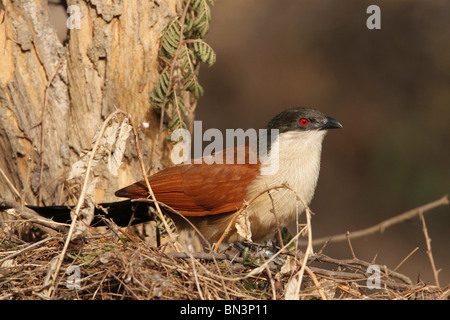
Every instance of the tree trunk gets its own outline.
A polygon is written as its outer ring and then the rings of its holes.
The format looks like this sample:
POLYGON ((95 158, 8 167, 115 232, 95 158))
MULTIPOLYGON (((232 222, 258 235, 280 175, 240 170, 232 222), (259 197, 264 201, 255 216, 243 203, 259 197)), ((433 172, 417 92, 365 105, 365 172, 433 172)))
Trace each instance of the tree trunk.
MULTIPOLYGON (((183 1, 174 0, 158 1, 129 0, 125 1, 92 0, 88 1, 67 1, 68 6, 73 6, 68 22, 72 28, 64 45, 58 39, 55 31, 49 20, 47 1, 37 0, 3 0, 0 4, 0 152, 0 196, 4 198, 14 198, 29 204, 73 204, 80 191, 80 180, 68 178, 73 164, 81 158, 85 151, 91 149, 96 135, 106 118, 118 108, 131 114, 133 123, 138 130, 143 160, 148 169, 158 170, 160 165, 158 154, 166 165, 171 145, 156 142, 160 132, 160 118, 150 103, 150 93, 158 80, 160 71, 159 64, 160 40, 167 24, 181 13, 183 1), (80 17, 79 29, 76 28, 78 12, 80 17)), ((125 152, 125 163, 121 165, 117 176, 113 176, 102 166, 95 167, 95 175, 98 179, 94 194, 96 201, 112 200, 115 189, 143 178, 132 138, 125 152)), ((188 119, 192 122, 196 101, 193 93, 185 91, 190 98, 183 100, 188 119)), ((164 126, 162 137, 166 136, 168 129, 164 126)))

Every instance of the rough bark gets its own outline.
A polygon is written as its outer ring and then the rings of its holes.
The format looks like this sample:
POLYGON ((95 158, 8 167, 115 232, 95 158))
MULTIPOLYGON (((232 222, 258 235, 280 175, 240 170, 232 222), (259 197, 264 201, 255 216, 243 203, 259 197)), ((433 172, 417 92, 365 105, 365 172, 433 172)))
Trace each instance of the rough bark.
MULTIPOLYGON (((159 130, 159 116, 154 113, 149 101, 149 94, 158 78, 158 62, 159 42, 163 30, 169 21, 177 14, 177 1, 141 1, 137 0, 117 1, 98 0, 84 1, 68 1, 68 5, 77 5, 81 14, 80 29, 71 29, 64 45, 58 39, 55 31, 49 20, 47 1, 33 0, 18 1, 4 0, 0 4, 0 90, 0 186, 0 197, 15 198, 31 204, 52 204, 73 203, 79 190, 79 181, 67 179, 72 165, 92 146, 94 138, 106 117, 118 108, 131 114, 133 122, 139 131, 141 152, 148 169, 152 169, 152 153, 159 130), (20 196, 13 191, 12 185, 16 188, 20 196), (142 123, 149 123, 148 129, 142 123)), ((101 166, 97 167, 96 175, 99 179, 94 194, 97 201, 111 200, 115 190, 142 177, 132 139, 130 139, 125 154, 125 162, 120 168, 118 177, 113 176, 101 166)), ((191 105, 187 109, 193 112, 195 99, 190 99, 191 105)), ((163 154, 168 154, 170 146, 165 145, 163 154)))

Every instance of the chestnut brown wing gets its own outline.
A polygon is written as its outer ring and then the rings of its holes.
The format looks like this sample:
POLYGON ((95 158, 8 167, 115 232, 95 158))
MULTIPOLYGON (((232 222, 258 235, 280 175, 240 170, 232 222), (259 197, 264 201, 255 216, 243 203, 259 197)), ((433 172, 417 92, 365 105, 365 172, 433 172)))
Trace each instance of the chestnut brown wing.
MULTIPOLYGON (((242 208, 249 184, 255 179, 259 172, 260 164, 203 164, 186 164, 174 166, 164 170, 149 177, 150 184, 157 200, 167 205, 183 215, 190 216, 195 216, 214 215, 233 211, 242 208)), ((148 192, 145 181, 140 181, 116 192, 116 196, 130 198, 148 198, 148 192)))

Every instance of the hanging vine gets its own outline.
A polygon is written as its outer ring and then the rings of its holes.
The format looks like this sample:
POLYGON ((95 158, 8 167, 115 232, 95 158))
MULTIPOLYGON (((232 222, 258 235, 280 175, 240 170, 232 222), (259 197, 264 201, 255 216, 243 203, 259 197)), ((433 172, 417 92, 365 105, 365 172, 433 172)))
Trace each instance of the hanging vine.
POLYGON ((216 62, 216 55, 213 50, 203 39, 209 30, 211 18, 210 5, 214 5, 214 0, 183 0, 183 14, 169 22, 163 33, 161 40, 160 55, 160 62, 161 71, 160 76, 155 86, 150 95, 150 100, 151 104, 156 110, 160 111, 162 116, 166 115, 169 119, 168 124, 169 130, 172 131, 178 128, 186 128, 187 126, 184 120, 186 113, 183 98, 181 94, 184 91, 192 92, 197 100, 203 95, 204 91, 198 80, 197 72, 200 62, 206 63, 209 67, 216 62))

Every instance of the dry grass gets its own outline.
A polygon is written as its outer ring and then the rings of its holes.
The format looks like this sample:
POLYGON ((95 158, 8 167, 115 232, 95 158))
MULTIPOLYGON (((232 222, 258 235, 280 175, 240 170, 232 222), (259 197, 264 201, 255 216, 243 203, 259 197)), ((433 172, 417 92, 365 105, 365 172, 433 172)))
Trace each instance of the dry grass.
MULTIPOLYGON (((48 235, 33 227, 31 223, 19 218, 12 219, 10 215, 2 215, 0 234, 0 299, 82 299, 86 300, 159 299, 197 299, 258 300, 283 299, 289 296, 289 287, 295 280, 294 276, 300 269, 304 256, 291 250, 280 253, 277 258, 282 262, 274 260, 269 262, 255 254, 245 257, 222 253, 200 253, 196 254, 176 253, 163 253, 163 248, 153 248, 136 237, 110 231, 91 228, 87 237, 70 243, 58 273, 58 278, 53 281, 49 278, 54 274, 55 263, 63 249, 66 237, 62 234, 48 235), (79 287, 71 289, 70 283, 77 275, 79 269, 79 287), (48 290, 54 281, 55 288, 48 290), (65 272, 72 269, 71 275, 65 272)), ((392 271, 385 267, 381 267, 381 289, 367 289, 367 268, 371 263, 357 259, 339 260, 317 253, 308 260, 309 272, 305 273, 299 299, 387 299, 391 300, 418 299, 449 299, 449 288, 443 289, 421 283, 414 284, 405 276, 392 271)))

